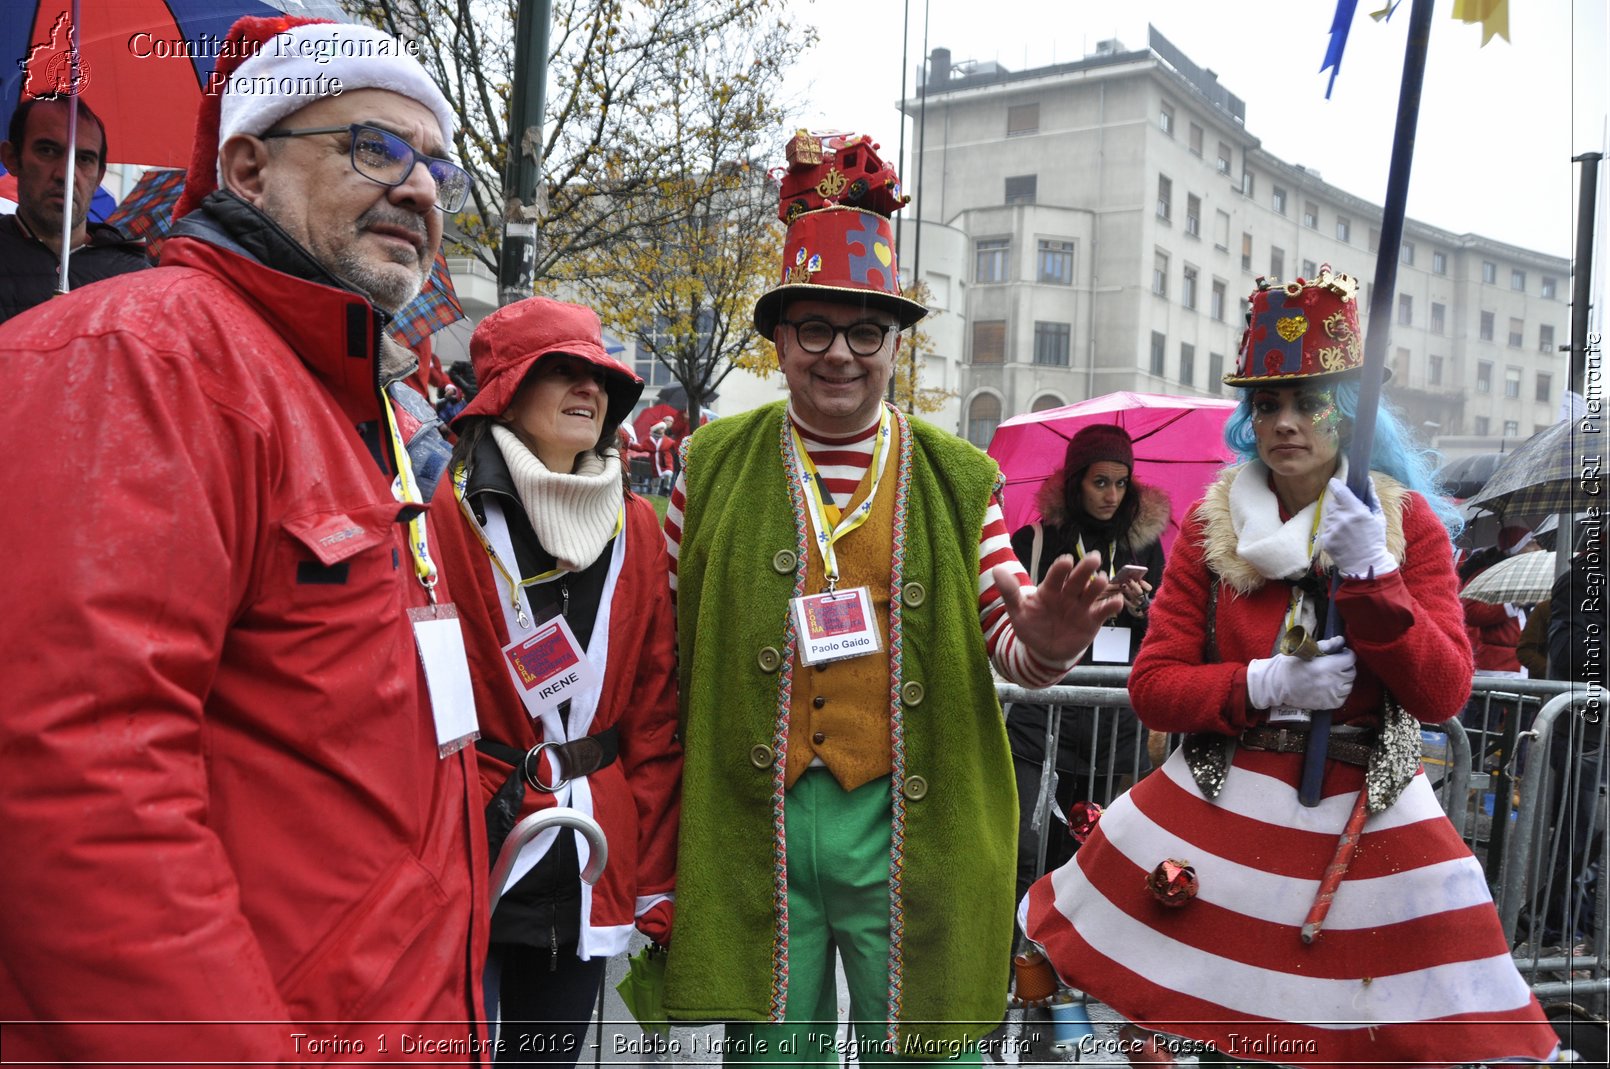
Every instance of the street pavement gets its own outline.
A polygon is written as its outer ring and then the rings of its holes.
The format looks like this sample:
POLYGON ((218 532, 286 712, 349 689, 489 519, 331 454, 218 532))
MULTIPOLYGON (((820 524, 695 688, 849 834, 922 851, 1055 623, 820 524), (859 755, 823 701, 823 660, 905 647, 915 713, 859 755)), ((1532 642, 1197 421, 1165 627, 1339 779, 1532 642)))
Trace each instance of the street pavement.
MULTIPOLYGON (((646 943, 636 936, 628 954, 614 959, 607 965, 602 1014, 596 1016, 577 1067, 654 1065, 681 1066, 713 1066, 723 1063, 723 1053, 730 1053, 725 1062, 730 1067, 748 1064, 740 1052, 725 1052, 721 1025, 672 1027, 669 1036, 657 1039, 646 1035, 632 1018, 614 988, 626 974, 628 959, 646 943)), ((985 1065, 1059 1066, 1074 1063, 1086 1066, 1128 1066, 1118 1032, 1123 1021, 1106 1006, 1092 1002, 1089 1007, 1094 1033, 1074 1050, 1059 1053, 1052 1049, 1049 1021, 1033 1020, 1025 1024, 1023 1011, 1011 1011, 1003 1025, 985 1044, 985 1065)), ((857 1062, 844 1025, 840 1024, 835 1051, 833 1059, 847 1066, 857 1062)), ((847 988, 841 970, 838 979, 840 1019, 848 1016, 847 988)), ((1184 1067, 1195 1059, 1181 1057, 1178 1062, 1184 1067)))

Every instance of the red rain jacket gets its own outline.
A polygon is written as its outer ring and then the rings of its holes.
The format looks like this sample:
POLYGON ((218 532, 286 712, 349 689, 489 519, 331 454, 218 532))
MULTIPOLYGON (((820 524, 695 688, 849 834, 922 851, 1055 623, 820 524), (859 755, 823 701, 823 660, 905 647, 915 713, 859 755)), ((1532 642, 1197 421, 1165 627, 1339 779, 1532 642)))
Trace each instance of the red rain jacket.
MULTIPOLYGON (((608 864, 590 895, 590 943, 601 953, 620 953, 634 924, 656 941, 669 942, 672 906, 662 899, 674 892, 682 751, 675 737, 677 722, 674 613, 669 590, 669 559, 656 512, 643 498, 628 494, 625 500, 625 553, 610 608, 607 660, 600 699, 587 733, 618 729, 619 758, 589 777, 591 800, 567 803, 595 817, 608 841, 608 864)), ((455 580, 483 737, 526 751, 544 740, 541 722, 530 717, 510 677, 501 649, 511 641, 502 611, 508 595, 453 491, 450 479, 442 479, 433 503, 442 561, 455 580)), ((495 795, 514 769, 490 754, 480 754, 479 777, 483 804, 495 795)), ((521 817, 555 805, 555 796, 526 787, 521 817)))
POLYGON ((0 737, 0 1018, 9 1022, 174 1021, 178 1024, 6 1024, 8 1059, 325 1062, 332 1052, 367 1060, 414 1037, 471 1045, 476 1036, 487 866, 471 749, 442 761, 406 608, 426 602, 411 565, 390 482, 354 425, 382 419, 376 366, 377 316, 354 294, 292 277, 193 237, 170 240, 160 270, 135 273, 52 301, 0 327, 0 358, 10 402, 28 428, 1 474, 9 589, 0 634, 8 659, 0 737))

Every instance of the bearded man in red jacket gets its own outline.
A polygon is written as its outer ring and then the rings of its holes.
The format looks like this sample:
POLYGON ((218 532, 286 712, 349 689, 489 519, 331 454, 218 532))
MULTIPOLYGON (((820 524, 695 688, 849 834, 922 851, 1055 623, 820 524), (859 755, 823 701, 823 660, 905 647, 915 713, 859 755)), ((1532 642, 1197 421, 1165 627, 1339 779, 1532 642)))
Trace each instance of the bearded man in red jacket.
POLYGON ((11 585, 0 633, 8 657, 0 782, 0 1011, 9 1059, 52 1062, 322 1063, 422 1050, 475 1063, 485 1055, 477 994, 487 889, 472 752, 459 749, 475 728, 461 641, 434 565, 423 504, 444 462, 428 405, 400 384, 415 363, 383 334, 388 320, 420 290, 441 238, 442 213, 462 205, 468 177, 445 157, 453 135, 450 107, 402 41, 367 28, 301 20, 242 20, 226 40, 218 93, 205 101, 186 192, 160 266, 53 300, 0 326, 0 370, 36 431, 1 475, 11 585))

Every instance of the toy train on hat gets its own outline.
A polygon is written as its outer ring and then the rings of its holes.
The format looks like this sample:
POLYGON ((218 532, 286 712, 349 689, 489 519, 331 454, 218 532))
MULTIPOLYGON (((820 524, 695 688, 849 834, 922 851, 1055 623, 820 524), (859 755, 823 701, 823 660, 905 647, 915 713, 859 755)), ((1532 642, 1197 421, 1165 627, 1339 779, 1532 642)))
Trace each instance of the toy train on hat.
POLYGON ((877 155, 878 145, 865 135, 841 134, 816 135, 800 129, 787 145, 788 168, 780 176, 779 218, 788 225, 778 285, 757 299, 754 315, 755 329, 770 339, 788 300, 809 299, 851 302, 890 311, 904 330, 928 315, 926 307, 901 295, 890 215, 908 203, 894 169, 877 155))
POLYGON ((782 172, 779 217, 786 225, 805 212, 836 205, 851 206, 876 212, 886 218, 911 200, 903 194, 895 169, 878 156, 879 145, 863 134, 813 134, 801 128, 784 149, 789 166, 782 172))
POLYGON ((1242 337, 1237 369, 1221 381, 1230 386, 1278 386, 1299 381, 1323 381, 1359 372, 1363 364, 1363 340, 1357 303, 1358 281, 1349 275, 1333 273, 1328 263, 1321 266, 1314 280, 1297 279, 1289 284, 1260 276, 1250 297, 1246 329, 1242 337))

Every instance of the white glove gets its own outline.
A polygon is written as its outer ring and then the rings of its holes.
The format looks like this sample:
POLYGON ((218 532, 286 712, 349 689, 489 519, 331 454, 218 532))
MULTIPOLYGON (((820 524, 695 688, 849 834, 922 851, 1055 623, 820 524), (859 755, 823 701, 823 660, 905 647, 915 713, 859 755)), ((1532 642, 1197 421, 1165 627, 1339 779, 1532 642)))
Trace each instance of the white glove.
POLYGON ((1284 654, 1251 661, 1247 668, 1248 700, 1253 707, 1263 709, 1287 707, 1308 710, 1332 710, 1342 706, 1352 689, 1356 672, 1356 655, 1344 646, 1345 636, 1335 636, 1318 641, 1319 655, 1310 660, 1284 654))
POLYGON ((1370 509, 1338 479, 1333 477, 1329 482, 1317 537, 1318 545, 1328 553, 1343 576, 1349 578, 1361 578, 1372 574, 1377 578, 1396 570, 1399 566, 1386 549, 1385 518, 1382 512, 1370 509))

